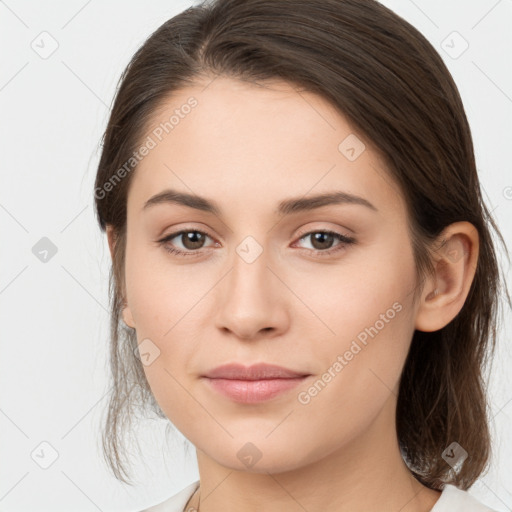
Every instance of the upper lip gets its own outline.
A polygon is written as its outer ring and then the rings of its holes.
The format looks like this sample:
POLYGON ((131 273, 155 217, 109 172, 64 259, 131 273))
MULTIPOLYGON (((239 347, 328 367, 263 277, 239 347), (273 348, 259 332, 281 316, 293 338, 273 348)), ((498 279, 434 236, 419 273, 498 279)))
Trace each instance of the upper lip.
POLYGON ((283 378, 296 378, 308 375, 307 373, 294 371, 290 369, 272 364, 262 363, 257 364, 247 367, 240 364, 232 363, 219 366, 207 372, 203 377, 211 378, 241 380, 257 380, 283 378))

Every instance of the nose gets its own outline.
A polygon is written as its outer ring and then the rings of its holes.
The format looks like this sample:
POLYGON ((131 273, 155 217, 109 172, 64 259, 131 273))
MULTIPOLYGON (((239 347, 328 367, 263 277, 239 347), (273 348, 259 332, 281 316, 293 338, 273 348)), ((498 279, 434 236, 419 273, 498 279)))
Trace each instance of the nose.
POLYGON ((276 270, 269 267, 269 258, 266 250, 261 253, 253 262, 235 251, 232 261, 232 267, 219 285, 216 291, 216 327, 241 339, 253 339, 274 337, 288 329, 289 319, 287 288, 276 275, 276 270))

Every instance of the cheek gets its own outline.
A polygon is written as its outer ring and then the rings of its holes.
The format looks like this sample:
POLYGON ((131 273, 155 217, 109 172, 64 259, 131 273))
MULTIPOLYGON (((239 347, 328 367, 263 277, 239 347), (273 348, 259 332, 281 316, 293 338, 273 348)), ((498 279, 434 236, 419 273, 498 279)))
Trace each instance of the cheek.
POLYGON ((310 447, 312 453, 333 450, 332 439, 337 447, 347 446, 371 425, 386 406, 386 424, 391 427, 394 415, 389 412, 394 406, 387 408, 386 403, 396 401, 398 390, 398 385, 403 366, 407 355, 411 333, 411 313, 405 304, 394 308, 377 307, 374 311, 369 312, 365 323, 362 316, 357 322, 349 318, 345 323, 340 317, 337 324, 340 334, 332 341, 322 343, 322 352, 315 355, 323 360, 323 369, 309 385, 301 390, 294 412, 295 423, 303 432, 316 440, 310 447), (356 334, 344 336, 343 329, 345 324, 350 324, 350 329, 356 334), (361 329, 355 324, 363 322, 361 329), (383 320, 376 313, 385 315, 383 320))
POLYGON ((187 376, 186 372, 195 351, 198 337, 193 331, 197 327, 191 320, 199 309, 201 299, 208 290, 207 284, 202 284, 181 267, 161 264, 166 258, 154 250, 150 251, 142 247, 128 246, 126 256, 126 282, 128 299, 136 327, 136 333, 145 374, 155 398, 164 412, 168 415, 172 412, 171 404, 178 404, 181 411, 180 416, 187 416, 186 412, 194 405, 187 402, 187 395, 179 383, 186 385, 187 376))
POLYGON ((395 240, 388 243, 375 243, 373 247, 346 253, 346 257, 334 265, 300 265, 281 272, 286 283, 290 283, 294 293, 300 300, 294 300, 292 308, 296 321, 304 323, 304 328, 309 329, 312 338, 342 344, 359 336, 362 342, 376 331, 389 333, 404 320, 405 324, 412 322, 411 318, 405 319, 405 313, 412 301, 415 282, 414 262, 411 251, 405 251, 399 240, 395 240))
POLYGON ((131 244, 128 239, 125 265, 126 271, 126 283, 128 300, 135 321, 138 334, 159 339, 165 339, 172 336, 172 330, 201 300, 208 290, 208 283, 198 277, 193 265, 176 265, 162 247, 157 247, 147 244, 131 244))
POLYGON ((323 324, 317 323, 319 341, 315 356, 322 365, 321 381, 303 395, 304 401, 313 404, 324 418, 330 417, 335 425, 340 426, 340 422, 347 422, 354 426, 370 420, 380 409, 397 387, 414 329, 412 300, 415 281, 414 263, 411 253, 403 251, 398 243, 386 251, 369 252, 356 262, 333 269, 332 275, 319 275, 314 281, 315 287, 309 286, 308 304, 318 312, 323 324), (347 413, 353 414, 352 419, 347 419, 347 413))

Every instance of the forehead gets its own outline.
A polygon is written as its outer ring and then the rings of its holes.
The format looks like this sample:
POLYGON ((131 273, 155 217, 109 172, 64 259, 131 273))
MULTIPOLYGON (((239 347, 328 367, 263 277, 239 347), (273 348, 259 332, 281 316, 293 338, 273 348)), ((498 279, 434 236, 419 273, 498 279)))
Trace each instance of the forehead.
POLYGON ((217 77, 174 92, 154 112, 141 140, 152 147, 139 163, 132 181, 128 202, 140 210, 147 199, 167 187, 209 197, 220 193, 232 205, 262 207, 266 198, 269 207, 285 197, 325 192, 334 189, 371 197, 372 203, 383 209, 403 206, 398 188, 386 171, 379 154, 368 140, 355 129, 347 119, 322 97, 281 81, 266 82, 260 85, 224 77, 217 77), (248 197, 252 199, 251 205, 247 204, 248 197))

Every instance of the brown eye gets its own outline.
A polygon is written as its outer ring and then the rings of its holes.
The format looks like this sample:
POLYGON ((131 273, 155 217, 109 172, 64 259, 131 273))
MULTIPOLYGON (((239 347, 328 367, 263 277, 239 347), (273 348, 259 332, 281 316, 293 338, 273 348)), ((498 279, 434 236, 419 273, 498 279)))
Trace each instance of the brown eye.
POLYGON ((187 231, 180 234, 183 245, 187 250, 192 250, 202 248, 205 240, 205 234, 201 232, 195 231, 187 231))
POLYGON ((333 243, 335 239, 331 233, 323 232, 318 232, 307 235, 311 237, 312 245, 316 250, 322 250, 331 248, 333 243))
POLYGON ((354 238, 343 235, 334 231, 324 230, 319 231, 312 231, 301 236, 299 241, 310 241, 312 248, 304 248, 307 250, 311 251, 319 256, 329 256, 336 252, 347 248, 350 244, 354 244, 356 241, 354 238))
POLYGON ((170 234, 158 242, 169 252, 178 255, 197 255, 193 253, 201 254, 199 250, 205 247, 206 238, 211 238, 208 234, 197 230, 184 230, 170 234))

